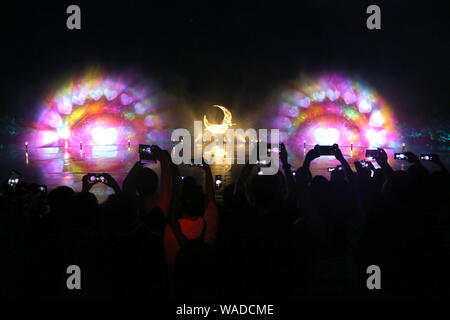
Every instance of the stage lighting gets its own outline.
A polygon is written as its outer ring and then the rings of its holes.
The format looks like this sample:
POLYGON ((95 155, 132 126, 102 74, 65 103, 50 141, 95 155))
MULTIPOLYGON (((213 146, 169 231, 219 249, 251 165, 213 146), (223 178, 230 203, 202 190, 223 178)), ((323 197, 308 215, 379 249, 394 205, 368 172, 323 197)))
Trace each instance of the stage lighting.
POLYGON ((374 111, 371 115, 369 121, 369 125, 373 127, 381 127, 384 123, 384 119, 380 111, 374 111))
POLYGON ((358 105, 358 109, 360 113, 368 113, 372 111, 372 105, 366 99, 362 99, 359 103, 358 105))
POLYGON ((122 105, 128 105, 133 102, 133 98, 127 94, 125 93, 123 93, 120 97, 120 98, 122 105))
POLYGON ((349 105, 350 104, 354 103, 356 100, 356 96, 354 92, 352 91, 346 91, 343 96, 344 102, 349 105))
POLYGON ((314 132, 314 136, 316 140, 316 144, 317 143, 321 145, 331 145, 338 142, 340 136, 339 131, 335 128, 316 128, 314 132))
POLYGON ((57 109, 60 114, 68 115, 69 114, 72 112, 72 103, 71 101, 72 99, 68 97, 61 97, 57 102, 57 109))
POLYGON ((205 114, 204 116, 203 123, 204 123, 205 129, 215 134, 221 134, 225 133, 228 128, 232 126, 232 115, 230 111, 226 108, 222 106, 218 105, 214 105, 214 107, 220 108, 224 115, 224 117, 221 124, 211 124, 208 120, 205 114))
POLYGON ((64 127, 59 128, 57 132, 58 132, 58 136, 60 139, 64 139, 65 140, 70 138, 70 131, 66 126, 62 126, 64 127))
POLYGON ((386 133, 384 130, 380 131, 376 131, 373 129, 369 129, 366 133, 366 137, 369 142, 369 145, 372 147, 376 147, 384 145, 386 142, 386 133))
POLYGON ((107 128, 107 129, 100 127, 96 127, 92 130, 91 135, 95 143, 99 145, 105 145, 112 144, 116 141, 118 133, 116 129, 114 128, 107 128))

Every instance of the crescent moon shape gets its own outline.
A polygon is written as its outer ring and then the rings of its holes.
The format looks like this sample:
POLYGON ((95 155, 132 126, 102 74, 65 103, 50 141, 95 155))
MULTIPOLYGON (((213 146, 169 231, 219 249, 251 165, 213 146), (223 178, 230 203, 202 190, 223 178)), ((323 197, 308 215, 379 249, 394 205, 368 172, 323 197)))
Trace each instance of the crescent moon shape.
POLYGON ((218 105, 214 105, 213 107, 216 107, 221 109, 224 114, 224 118, 220 124, 211 124, 208 120, 206 116, 207 115, 204 115, 203 122, 206 129, 212 132, 217 134, 221 134, 225 133, 228 128, 232 126, 232 121, 231 123, 232 116, 231 112, 226 108, 222 106, 218 105))

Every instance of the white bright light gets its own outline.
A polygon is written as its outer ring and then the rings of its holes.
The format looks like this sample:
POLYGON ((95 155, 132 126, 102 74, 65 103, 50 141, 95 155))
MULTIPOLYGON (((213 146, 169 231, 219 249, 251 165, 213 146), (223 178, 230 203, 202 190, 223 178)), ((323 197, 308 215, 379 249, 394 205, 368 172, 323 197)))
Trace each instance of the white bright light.
POLYGON ((335 128, 316 128, 314 132, 314 136, 317 143, 321 145, 331 145, 338 142, 340 136, 339 131, 335 128))
POLYGON ((383 130, 378 132, 373 129, 369 129, 366 133, 366 137, 369 141, 370 146, 373 147, 378 147, 384 145, 386 141, 386 132, 383 130))
POLYGON ((63 127, 58 130, 58 134, 59 138, 63 139, 67 139, 69 138, 71 133, 70 134, 70 130, 66 127, 63 127))
POLYGON ((363 99, 359 102, 358 107, 359 112, 363 113, 367 113, 371 112, 372 108, 372 106, 369 101, 365 100, 367 99, 363 99))
POLYGON ((369 125, 373 127, 381 127, 384 123, 384 119, 380 111, 378 110, 372 113, 369 120, 369 125))
POLYGON ((116 129, 114 128, 107 128, 107 129, 100 127, 96 127, 92 130, 91 135, 95 143, 99 145, 105 145, 112 144, 117 140, 117 136, 118 134, 116 129))

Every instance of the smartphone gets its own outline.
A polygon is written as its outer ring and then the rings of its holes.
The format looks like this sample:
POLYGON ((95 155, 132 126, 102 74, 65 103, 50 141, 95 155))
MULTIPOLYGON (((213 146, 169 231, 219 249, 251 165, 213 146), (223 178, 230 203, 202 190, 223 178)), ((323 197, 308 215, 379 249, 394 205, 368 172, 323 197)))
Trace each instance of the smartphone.
POLYGON ((367 149, 365 155, 366 158, 374 158, 378 157, 379 153, 379 150, 377 149, 367 149))
POLYGON ((222 185, 222 176, 220 175, 216 175, 215 178, 215 183, 216 189, 219 189, 222 185))
POLYGON ((107 183, 107 179, 104 176, 104 174, 98 173, 88 173, 88 182, 92 184, 94 184, 99 182, 103 183, 107 183))
POLYGON ((150 146, 152 145, 139 144, 138 152, 139 152, 140 161, 144 163, 156 163, 156 159, 153 153, 154 147, 150 146))
POLYGON ((338 149, 338 145, 336 144, 332 145, 315 145, 314 149, 320 156, 324 156, 335 155, 335 151, 338 149))
POLYGON ((434 158, 435 160, 436 155, 434 154, 421 154, 420 157, 421 160, 429 161, 433 161, 434 158))
POLYGON ((342 171, 343 169, 342 165, 339 165, 335 167, 328 167, 328 172, 332 172, 337 169, 338 171, 342 171))
POLYGON ((277 146, 272 146, 272 144, 268 144, 267 147, 267 153, 270 154, 273 152, 276 153, 280 153, 280 149, 279 145, 277 146))
POLYGON ((8 180, 8 184, 11 188, 15 188, 17 184, 18 184, 21 179, 21 174, 18 172, 14 170, 12 170, 10 176, 10 178, 8 180))
POLYGON ((404 153, 394 153, 394 159, 399 160, 408 160, 408 158, 406 154, 404 153))

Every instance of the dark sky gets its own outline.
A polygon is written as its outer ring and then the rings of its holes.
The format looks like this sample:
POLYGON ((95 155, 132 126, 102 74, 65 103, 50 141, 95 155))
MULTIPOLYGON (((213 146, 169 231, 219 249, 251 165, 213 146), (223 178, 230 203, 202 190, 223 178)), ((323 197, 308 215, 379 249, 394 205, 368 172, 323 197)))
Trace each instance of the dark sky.
POLYGON ((37 0, 27 5, 20 1, 9 1, 1 4, 1 82, 2 114, 24 115, 39 96, 47 83, 51 84, 61 76, 96 64, 107 69, 136 68, 192 106, 217 103, 245 112, 267 100, 277 87, 295 78, 301 72, 339 71, 364 79, 392 104, 401 119, 409 119, 412 123, 437 118, 448 123, 449 23, 446 1, 297 1, 281 4, 277 1, 249 1, 232 3, 228 1, 128 1, 108 1, 72 2, 59 1, 49 5, 37 0), (73 3, 79 4, 82 12, 82 31, 70 31, 66 29, 66 7, 73 3), (371 31, 366 28, 366 9, 369 4, 379 4, 382 15, 382 30, 371 31))

